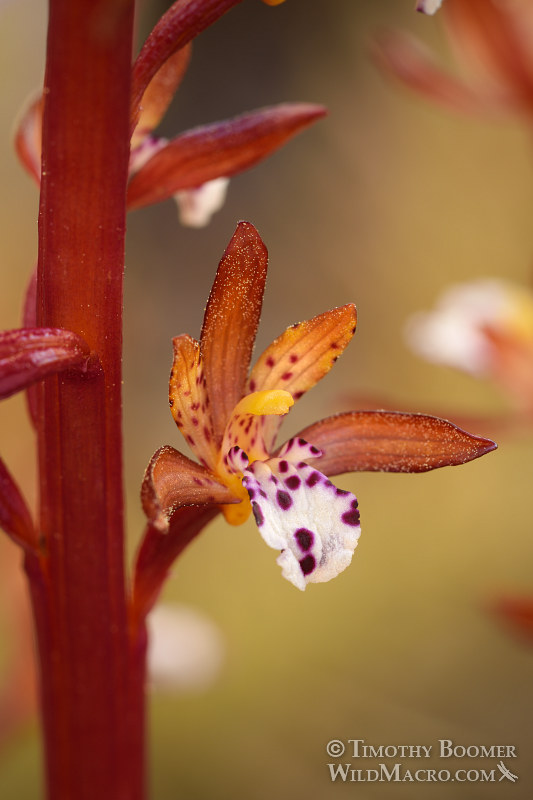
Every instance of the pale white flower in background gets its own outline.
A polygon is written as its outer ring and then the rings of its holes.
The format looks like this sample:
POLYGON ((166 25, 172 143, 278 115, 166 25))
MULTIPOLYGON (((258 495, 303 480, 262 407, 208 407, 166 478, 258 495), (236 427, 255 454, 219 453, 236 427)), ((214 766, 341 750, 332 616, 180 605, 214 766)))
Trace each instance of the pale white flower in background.
POLYGON ((523 343, 533 342, 533 295, 526 289, 498 279, 481 279, 475 281, 450 287, 441 297, 433 311, 417 313, 411 317, 406 326, 406 338, 408 344, 414 352, 431 361, 460 369, 473 375, 480 377, 492 374, 494 363, 494 341, 491 333, 523 343))
POLYGON ((189 607, 177 605, 158 604, 149 615, 147 621, 149 638, 148 655, 148 672, 150 685, 156 690, 180 692, 202 691, 210 687, 219 676, 225 657, 225 644, 221 631, 209 618, 200 612, 189 607))
POLYGON ((441 7, 443 0, 419 0, 416 6, 416 10, 420 12, 425 14, 432 15, 441 7))
POLYGON ((221 177, 207 182, 196 188, 177 192, 174 196, 177 203, 179 220, 185 226, 197 228, 205 227, 210 221, 213 215, 222 208, 225 202, 230 178, 221 177))

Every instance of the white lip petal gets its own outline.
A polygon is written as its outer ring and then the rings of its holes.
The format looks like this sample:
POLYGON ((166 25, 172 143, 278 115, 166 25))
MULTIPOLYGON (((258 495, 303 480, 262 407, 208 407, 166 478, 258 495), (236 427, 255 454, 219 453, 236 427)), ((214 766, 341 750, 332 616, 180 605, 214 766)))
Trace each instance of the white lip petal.
POLYGON ((336 488, 322 473, 303 462, 295 464, 283 458, 275 458, 265 462, 255 461, 244 471, 243 484, 249 493, 256 522, 262 537, 269 546, 282 552, 276 561, 282 568, 282 575, 299 589, 304 590, 307 584, 328 581, 335 577, 349 565, 360 534, 359 514, 355 495, 336 488))

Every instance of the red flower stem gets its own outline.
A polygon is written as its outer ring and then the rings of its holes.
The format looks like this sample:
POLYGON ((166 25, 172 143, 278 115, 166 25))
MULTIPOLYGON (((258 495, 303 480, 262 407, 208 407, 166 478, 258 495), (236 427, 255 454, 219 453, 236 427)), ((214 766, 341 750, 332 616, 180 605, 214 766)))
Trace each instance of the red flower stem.
POLYGON ((50 0, 43 130, 43 155, 39 229, 37 325, 69 329, 84 338, 101 368, 82 375, 69 371, 45 380, 38 423, 42 556, 27 556, 39 648, 48 797, 53 800, 141 800, 143 792, 144 641, 129 642, 124 565, 121 416, 122 299, 125 223, 125 196, 129 150, 129 125, 133 0, 50 0))

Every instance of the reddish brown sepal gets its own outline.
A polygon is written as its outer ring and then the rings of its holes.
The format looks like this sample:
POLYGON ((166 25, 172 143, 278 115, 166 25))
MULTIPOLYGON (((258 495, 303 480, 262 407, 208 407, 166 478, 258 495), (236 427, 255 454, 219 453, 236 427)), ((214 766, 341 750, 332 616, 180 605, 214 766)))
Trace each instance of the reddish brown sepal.
POLYGON ((497 445, 491 440, 473 435, 440 418, 421 414, 383 411, 356 411, 329 417, 301 431, 298 435, 322 450, 324 455, 312 463, 316 468, 327 475, 334 475, 352 471, 423 472, 441 467, 463 464, 496 449, 497 445))
POLYGON ((141 491, 141 499, 144 511, 150 523, 164 534, 168 532, 169 522, 176 510, 183 506, 203 504, 214 505, 224 503, 238 502, 227 488, 213 477, 204 468, 183 455, 172 447, 167 445, 159 449, 152 458, 145 473, 141 491))
POLYGON ((133 124, 136 122, 142 97, 149 83, 164 63, 170 57, 242 0, 177 0, 160 19, 147 38, 133 66, 131 112, 133 124))
POLYGON ((207 393, 210 398, 213 427, 217 444, 221 442, 224 429, 234 407, 242 397, 261 310, 267 271, 268 254, 266 248, 254 226, 247 222, 240 222, 220 262, 206 308, 200 342, 207 393))
POLYGON ((24 112, 15 134, 14 144, 16 152, 22 165, 39 185, 41 177, 41 153, 42 125, 44 104, 42 94, 33 100, 24 112))
POLYGON ((21 328, 0 333, 0 398, 5 398, 52 374, 71 368, 82 368, 87 366, 90 354, 88 346, 80 336, 70 331, 53 328, 21 328))
POLYGON ((52 374, 68 369, 86 367, 89 361, 90 352, 88 346, 81 337, 74 333, 57 328, 19 328, 0 333, 0 398, 5 398, 52 374))
POLYGON ((27 549, 36 550, 38 546, 38 537, 27 505, 17 485, 1 458, 0 460, 0 527, 18 544, 27 549))
POLYGON ((166 112, 170 103, 184 76, 190 61, 192 47, 190 43, 178 51, 165 62, 153 77, 144 93, 139 106, 135 111, 135 116, 131 119, 132 128, 135 128, 132 138, 132 148, 142 143, 143 137, 151 133, 157 126, 166 112))
POLYGON ((128 208, 134 209, 164 200, 183 190, 195 188, 215 178, 228 177, 250 168, 271 154, 295 135, 325 115, 327 111, 321 106, 304 103, 289 103, 258 110, 229 120, 200 127, 180 135, 158 151, 131 179, 128 189, 128 208))

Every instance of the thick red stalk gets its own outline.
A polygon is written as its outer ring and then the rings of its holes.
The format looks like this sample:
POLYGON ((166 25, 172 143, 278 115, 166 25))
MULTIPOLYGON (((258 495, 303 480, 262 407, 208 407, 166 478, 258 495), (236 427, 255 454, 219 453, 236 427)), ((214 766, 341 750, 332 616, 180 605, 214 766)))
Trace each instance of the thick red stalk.
POLYGON ((49 800, 140 800, 142 796, 142 749, 144 644, 129 642, 124 569, 121 416, 122 294, 125 223, 125 195, 129 150, 129 122, 133 0, 50 0, 43 130, 43 155, 39 231, 37 325, 65 328, 83 337, 102 368, 85 375, 66 372, 45 381, 38 427, 40 479, 40 531, 43 543, 42 557, 27 557, 39 643, 48 794, 49 800))

